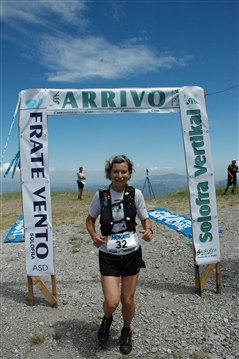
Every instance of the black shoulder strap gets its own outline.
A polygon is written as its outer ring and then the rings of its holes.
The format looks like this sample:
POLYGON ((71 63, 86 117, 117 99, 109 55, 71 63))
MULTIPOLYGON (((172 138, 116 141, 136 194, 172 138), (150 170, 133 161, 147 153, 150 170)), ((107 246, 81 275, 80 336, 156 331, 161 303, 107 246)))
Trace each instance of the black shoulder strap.
MULTIPOLYGON (((127 184, 126 187, 123 197, 123 201, 122 199, 121 203, 130 199, 130 200, 134 199, 135 192, 135 188, 132 186, 127 184)), ((110 196, 110 187, 111 185, 107 186, 109 187, 104 187, 104 188, 99 190, 100 202, 100 203, 102 202, 102 198, 106 195, 107 197, 110 196)), ((116 203, 119 204, 119 202, 116 203)))
POLYGON ((127 185, 124 193, 124 200, 131 199, 131 201, 134 197, 135 193, 135 188, 133 186, 129 185, 127 185))

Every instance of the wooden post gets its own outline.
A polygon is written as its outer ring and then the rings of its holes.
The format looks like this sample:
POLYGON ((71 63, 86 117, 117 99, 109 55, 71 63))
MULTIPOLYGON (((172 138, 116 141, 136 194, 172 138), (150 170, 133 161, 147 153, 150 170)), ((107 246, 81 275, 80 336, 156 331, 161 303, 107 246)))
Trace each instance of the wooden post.
POLYGON ((52 294, 53 296, 56 300, 56 301, 53 305, 56 309, 57 307, 57 296, 56 281, 56 277, 55 275, 51 275, 52 290, 52 294))
POLYGON ((221 279, 220 266, 220 262, 216 263, 216 283, 217 293, 221 294, 221 279))
POLYGON ((195 293, 200 296, 201 296, 201 286, 200 279, 199 266, 196 265, 196 263, 194 263, 194 267, 195 281, 195 293))
POLYGON ((27 276, 28 284, 28 295, 29 305, 32 306, 34 305, 34 301, 33 286, 32 278, 29 276, 27 276))
POLYGON ((220 266, 220 262, 216 262, 218 263, 208 264, 201 276, 200 278, 199 266, 194 263, 195 281, 195 291, 200 297, 201 295, 203 290, 213 270, 216 269, 216 289, 217 293, 221 294, 221 281, 220 266))
POLYGON ((34 282, 42 292, 49 303, 56 308, 57 308, 57 296, 56 283, 56 279, 55 275, 51 275, 52 290, 52 294, 50 291, 46 286, 42 280, 39 276, 28 276, 28 293, 29 305, 32 306, 34 305, 33 283, 34 282))

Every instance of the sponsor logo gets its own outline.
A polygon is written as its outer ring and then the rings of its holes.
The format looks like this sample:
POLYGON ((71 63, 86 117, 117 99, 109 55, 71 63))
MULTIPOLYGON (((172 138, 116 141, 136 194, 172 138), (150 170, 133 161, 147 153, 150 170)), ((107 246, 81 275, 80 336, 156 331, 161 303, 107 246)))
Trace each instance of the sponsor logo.
POLYGON ((177 107, 181 106, 179 104, 179 90, 173 90, 172 93, 172 106, 175 107, 175 106, 177 107))
POLYGON ((199 249, 197 252, 197 256, 201 258, 206 257, 212 257, 217 256, 217 249, 215 248, 212 248, 208 249, 199 249))
POLYGON ((60 94, 58 90, 56 93, 54 93, 50 91, 49 92, 48 94, 53 102, 59 105, 60 103, 60 94))
POLYGON ((34 99, 29 99, 25 102, 26 108, 30 109, 33 108, 39 108, 41 105, 43 101, 43 98, 39 98, 38 100, 34 99))
POLYGON ((112 235, 111 240, 121 240, 125 239, 130 238, 130 234, 129 233, 125 234, 120 235, 122 234, 112 235))
POLYGON ((196 99, 197 95, 197 94, 192 95, 195 97, 186 97, 188 96, 184 95, 184 98, 186 105, 199 104, 196 99))

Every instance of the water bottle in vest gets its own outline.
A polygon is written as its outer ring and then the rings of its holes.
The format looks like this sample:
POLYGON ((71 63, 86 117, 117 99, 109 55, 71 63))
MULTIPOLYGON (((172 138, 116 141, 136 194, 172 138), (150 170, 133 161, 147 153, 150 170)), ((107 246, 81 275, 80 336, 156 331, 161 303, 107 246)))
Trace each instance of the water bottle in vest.
POLYGON ((108 203, 107 195, 108 194, 104 192, 103 194, 101 206, 106 207, 108 203))

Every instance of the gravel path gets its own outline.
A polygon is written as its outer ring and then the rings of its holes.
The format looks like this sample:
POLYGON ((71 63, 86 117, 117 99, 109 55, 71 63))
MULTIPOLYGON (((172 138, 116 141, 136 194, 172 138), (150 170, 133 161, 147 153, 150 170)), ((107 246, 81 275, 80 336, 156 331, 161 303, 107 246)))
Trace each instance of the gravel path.
MULTIPOLYGON (((92 244, 86 230, 69 225, 62 225, 54 228, 54 245, 56 277, 58 296, 58 308, 52 308, 38 288, 34 285, 35 306, 28 306, 28 295, 24 244, 3 244, 3 240, 8 231, 1 231, 2 242, 1 259, 1 344, 0 359, 20 358, 25 359, 47 359, 106 358, 115 359, 119 358, 186 359, 218 358, 229 359, 239 358, 238 325, 239 314, 238 289, 238 206, 218 209, 219 226, 224 232, 220 234, 221 244, 221 260, 222 294, 215 294, 215 271, 211 276, 201 297, 197 296, 194 291, 194 275, 192 245, 186 243, 186 237, 160 224, 153 222, 154 240, 150 243, 142 242, 143 256, 146 263, 146 269, 141 270, 136 295, 136 314, 132 323, 133 335, 133 351, 127 356, 120 355, 118 340, 122 324, 120 306, 115 313, 109 341, 105 349, 100 348, 96 336, 102 315, 102 297, 98 263, 98 251, 92 244), (44 343, 34 344, 33 340, 44 338, 44 343)), ((51 288, 50 277, 42 277, 47 286, 51 288)))

